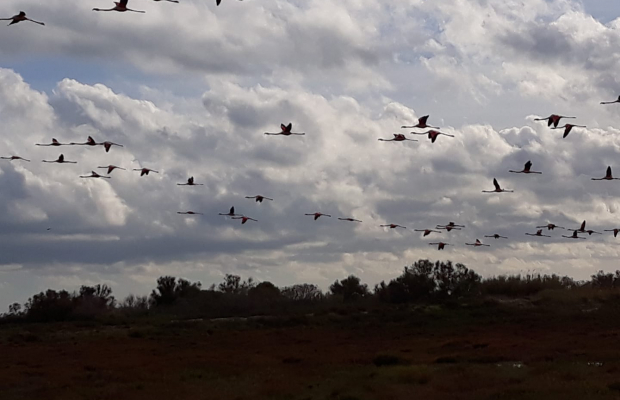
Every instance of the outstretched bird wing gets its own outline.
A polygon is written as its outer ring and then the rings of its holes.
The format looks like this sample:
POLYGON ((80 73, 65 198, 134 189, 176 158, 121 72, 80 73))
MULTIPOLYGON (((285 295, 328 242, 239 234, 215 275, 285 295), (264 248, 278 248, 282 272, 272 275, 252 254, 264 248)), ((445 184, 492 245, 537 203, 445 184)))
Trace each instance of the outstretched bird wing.
POLYGON ((496 190, 500 191, 501 189, 497 180, 494 177, 493 183, 496 190))

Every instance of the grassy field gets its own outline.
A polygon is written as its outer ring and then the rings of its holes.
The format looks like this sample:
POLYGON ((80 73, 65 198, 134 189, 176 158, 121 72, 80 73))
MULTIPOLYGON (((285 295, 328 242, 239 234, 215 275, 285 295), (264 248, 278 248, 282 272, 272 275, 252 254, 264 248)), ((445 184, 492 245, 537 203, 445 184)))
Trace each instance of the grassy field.
POLYGON ((544 307, 524 301, 509 305, 448 308, 436 306, 369 310, 365 312, 327 313, 317 316, 253 319, 245 321, 194 321, 146 320, 113 325, 88 323, 0 326, 0 399, 114 399, 337 399, 341 400, 392 399, 620 399, 620 309, 609 302, 604 308, 589 305, 544 307))

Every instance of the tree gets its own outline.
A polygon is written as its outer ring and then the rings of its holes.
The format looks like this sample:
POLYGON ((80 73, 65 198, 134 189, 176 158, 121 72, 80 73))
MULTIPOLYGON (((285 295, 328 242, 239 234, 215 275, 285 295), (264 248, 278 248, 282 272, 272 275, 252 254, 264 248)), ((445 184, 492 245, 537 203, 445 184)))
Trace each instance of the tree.
POLYGON ((309 302, 321 300, 323 298, 323 294, 321 290, 316 285, 308 284, 299 284, 284 288, 282 291, 282 295, 287 298, 294 301, 302 301, 309 302))
POLYGON ((270 282, 262 282, 248 290, 248 295, 251 299, 261 301, 272 301, 281 298, 281 293, 280 289, 270 282))
POLYGON ((254 281, 251 277, 246 281, 242 282, 240 276, 230 274, 226 274, 223 282, 218 285, 218 290, 224 293, 236 295, 247 295, 250 289, 254 288, 256 285, 254 281))
POLYGON ((25 313, 27 318, 36 321, 46 322, 49 321, 62 321, 68 319, 71 315, 73 308, 72 296, 65 290, 59 292, 49 289, 45 292, 42 292, 29 299, 25 306, 25 313))
POLYGON ((21 305, 18 303, 14 303, 9 306, 9 315, 16 316, 21 314, 21 305))
POLYGON ((176 277, 166 276, 158 278, 156 289, 152 291, 151 298, 155 306, 167 305, 171 305, 179 298, 191 297, 200 293, 201 284, 200 282, 192 283, 184 279, 179 279, 177 283, 176 277))
POLYGON ((350 301, 354 299, 366 296, 369 294, 368 286, 365 284, 361 284, 361 279, 353 275, 352 275, 340 281, 335 281, 330 287, 330 292, 334 295, 342 296, 344 301, 350 301))

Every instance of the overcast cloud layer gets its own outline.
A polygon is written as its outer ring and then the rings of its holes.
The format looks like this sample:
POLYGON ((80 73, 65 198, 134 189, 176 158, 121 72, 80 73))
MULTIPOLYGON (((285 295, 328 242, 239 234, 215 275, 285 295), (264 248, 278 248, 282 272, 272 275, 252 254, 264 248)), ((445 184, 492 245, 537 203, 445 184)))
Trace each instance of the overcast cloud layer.
POLYGON ((112 6, 109 0, 91 0, 81 6, 62 0, 4 0, 0 13, 7 18, 21 10, 47 26, 25 23, 1 28, 0 64, 0 156, 21 155, 33 162, 0 162, 0 308, 49 287, 75 289, 81 284, 109 283, 118 295, 149 292, 158 276, 167 274, 211 284, 230 272, 283 285, 308 281, 323 286, 352 273, 371 283, 390 278, 418 258, 445 259, 464 263, 485 275, 532 270, 586 277, 596 271, 616 269, 620 244, 609 232, 576 242, 559 236, 567 231, 551 232, 552 238, 531 238, 524 234, 547 222, 576 229, 584 218, 594 230, 620 228, 620 182, 591 182, 590 177, 602 177, 608 164, 620 175, 620 105, 603 106, 598 103, 619 96, 620 6, 600 0, 584 5, 573 0, 456 0, 450 1, 394 0, 388 5, 372 0, 321 1, 317 0, 225 1, 219 8, 205 0, 184 0, 179 4, 132 0, 129 5, 147 14, 93 13, 90 8, 112 6), (418 135, 419 142, 379 143, 429 113, 429 123, 456 137, 440 137, 435 144, 418 135), (532 119, 554 113, 578 117, 574 122, 589 128, 576 128, 567 138, 532 119), (83 142, 87 136, 123 144, 107 153, 100 147, 36 147, 34 143, 83 142), (423 237, 412 229, 430 228, 450 221, 467 225, 466 230, 423 237), (109 163, 129 169, 113 171, 110 181, 77 178, 109 163), (244 224, 216 215, 230 207, 258 220, 244 224), (463 244, 497 232, 511 240, 483 240, 493 247, 474 249, 463 244), (307 136, 264 136, 263 131, 276 132, 283 121, 307 136), (542 175, 510 175, 530 159, 542 175), (515 193, 487 194, 494 177, 515 193), (144 166, 160 172, 143 178, 130 169, 144 166), (43 164, 61 154, 79 164, 43 164), (262 204, 243 198, 258 194, 276 199, 262 204), (441 253, 427 243, 439 241, 454 244, 441 253), (334 216, 315 221, 303 214, 320 211, 334 216), (176 186, 192 176, 205 186, 176 186), (403 224, 408 230, 384 230, 383 223, 403 224), (189 209, 206 215, 188 218, 176 213, 189 209), (362 224, 337 221, 336 216, 362 219, 362 224))

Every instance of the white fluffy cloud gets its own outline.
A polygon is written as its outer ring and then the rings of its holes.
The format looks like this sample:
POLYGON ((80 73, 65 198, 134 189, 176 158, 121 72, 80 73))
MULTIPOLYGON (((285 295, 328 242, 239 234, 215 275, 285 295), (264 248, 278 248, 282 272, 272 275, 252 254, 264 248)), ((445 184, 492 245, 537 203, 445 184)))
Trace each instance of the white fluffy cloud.
POLYGON ((427 2, 404 0, 388 5, 359 0, 326 3, 319 1, 230 2, 219 7, 190 0, 178 5, 131 0, 134 8, 148 10, 144 15, 93 12, 81 5, 68 10, 64 1, 7 0, 2 13, 23 8, 32 18, 46 21, 46 28, 22 23, 5 29, 0 54, 10 61, 61 57, 79 63, 99 60, 111 82, 92 84, 66 77, 45 93, 21 79, 20 68, 0 69, 0 118, 5 132, 0 139, 2 156, 18 154, 33 161, 0 163, 0 285, 0 303, 21 300, 38 289, 103 281, 111 283, 118 293, 146 292, 160 274, 173 274, 212 283, 228 271, 284 284, 306 280, 324 285, 351 272, 372 283, 395 275, 405 264, 423 258, 450 258, 487 274, 527 269, 558 272, 584 277, 598 269, 613 268, 619 250, 610 234, 574 243, 559 236, 535 240, 523 234, 548 221, 576 228, 584 218, 596 231, 617 227, 620 189, 612 182, 593 182, 588 178, 603 176, 607 165, 614 165, 620 146, 614 123, 619 109, 597 103, 617 97, 620 87, 614 74, 618 61, 611 50, 618 40, 618 21, 603 24, 586 13, 576 1, 560 0, 427 2), (418 135, 419 143, 379 143, 426 113, 455 138, 441 137, 434 144, 418 135), (576 129, 565 139, 532 118, 553 113, 575 116, 588 129, 576 129), (122 144, 107 153, 100 146, 34 147, 55 137, 62 142, 83 142, 87 136, 122 144), (411 229, 428 228, 452 220, 468 225, 465 230, 423 238, 411 229), (90 180, 77 177, 110 163, 128 169, 113 171, 111 180, 90 180), (509 241, 490 240, 493 247, 480 250, 463 246, 493 232, 511 237, 509 241), (260 221, 243 224, 217 215, 231 207, 260 221), (290 121, 306 136, 264 136, 290 121), (530 159, 543 176, 509 174, 530 159), (494 177, 516 193, 486 194, 494 177), (43 164, 42 159, 54 159, 61 153, 78 164, 43 164), (455 244, 440 254, 428 242, 440 240, 455 244), (243 197, 260 194, 275 198, 275 202, 256 203, 243 197), (315 221, 303 214, 317 211, 335 216, 315 221), (142 166, 160 171, 143 178, 133 169, 142 166), (382 223, 407 225, 408 231, 383 230, 382 223), (138 70, 135 82, 119 79, 126 70, 138 70), (205 186, 176 186, 191 176, 205 186), (206 216, 186 218, 176 212, 190 209, 206 216), (344 223, 335 218, 349 216, 363 220, 363 224, 344 223))

